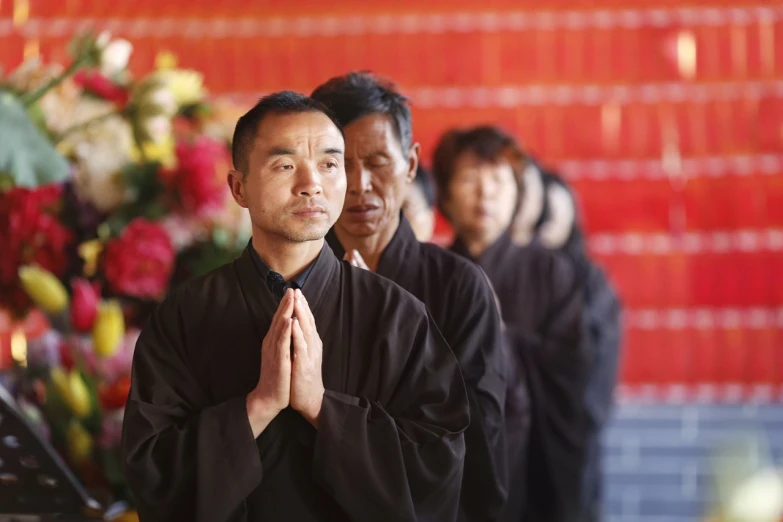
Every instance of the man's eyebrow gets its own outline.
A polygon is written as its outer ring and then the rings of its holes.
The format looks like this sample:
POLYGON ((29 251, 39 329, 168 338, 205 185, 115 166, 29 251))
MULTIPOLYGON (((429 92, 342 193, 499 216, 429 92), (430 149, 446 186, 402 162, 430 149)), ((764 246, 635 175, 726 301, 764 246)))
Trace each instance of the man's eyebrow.
POLYGON ((268 151, 267 156, 281 156, 294 155, 296 150, 281 147, 274 147, 268 151))
POLYGON ((328 154, 332 154, 343 155, 344 153, 342 149, 331 147, 333 148, 327 148, 323 150, 323 153, 328 154))

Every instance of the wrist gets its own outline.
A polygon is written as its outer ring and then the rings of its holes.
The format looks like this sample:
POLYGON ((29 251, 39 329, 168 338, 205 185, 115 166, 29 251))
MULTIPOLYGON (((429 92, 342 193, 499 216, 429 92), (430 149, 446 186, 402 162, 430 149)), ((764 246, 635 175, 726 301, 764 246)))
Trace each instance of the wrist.
POLYGON ((258 437, 260 434, 277 415, 281 410, 275 407, 263 398, 254 391, 247 395, 246 402, 247 415, 255 438, 258 437))
POLYGON ((315 398, 298 412, 312 425, 317 429, 323 402, 324 389, 322 388, 315 398))

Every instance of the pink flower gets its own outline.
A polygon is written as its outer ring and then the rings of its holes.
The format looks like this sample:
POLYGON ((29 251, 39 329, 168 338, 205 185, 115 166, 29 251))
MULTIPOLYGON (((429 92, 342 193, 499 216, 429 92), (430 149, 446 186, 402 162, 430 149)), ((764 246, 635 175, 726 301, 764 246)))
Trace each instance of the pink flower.
POLYGON ((36 265, 60 277, 66 272, 68 263, 68 249, 73 241, 73 233, 62 224, 58 216, 61 203, 62 186, 56 185, 47 185, 34 189, 18 187, 0 193, 0 243, 2 250, 0 257, 0 307, 8 307, 16 314, 23 316, 31 306, 31 301, 21 286, 18 271, 21 265, 36 265))
POLYGON ((129 375, 131 370, 133 355, 137 339, 140 334, 140 330, 136 329, 130 329, 123 337, 119 347, 115 353, 108 357, 104 358, 100 358, 97 362, 102 379, 108 382, 115 382, 125 375, 129 375))
POLYGON ((79 71, 74 76, 74 81, 81 86, 87 91, 95 95, 108 101, 116 103, 120 108, 124 108, 127 104, 130 96, 128 89, 123 86, 114 83, 108 78, 97 72, 91 72, 79 71))
POLYGON ((86 280, 81 278, 75 278, 71 283, 73 294, 70 312, 72 324, 75 329, 80 332, 87 332, 91 330, 97 314, 97 307, 100 297, 100 290, 97 283, 92 284, 86 280))
POLYGON ((220 209, 224 202, 225 182, 222 176, 222 171, 219 175, 216 168, 222 164, 226 165, 227 149, 223 144, 205 136, 201 136, 193 141, 179 141, 176 146, 176 152, 178 163, 176 169, 160 172, 165 182, 176 191, 181 205, 186 212, 201 216, 220 209))
POLYGON ((120 236, 106 245, 102 264, 106 279, 111 289, 119 294, 145 299, 161 299, 167 287, 173 269, 175 254, 170 238, 164 229, 158 224, 142 218, 136 218, 125 228, 120 236))

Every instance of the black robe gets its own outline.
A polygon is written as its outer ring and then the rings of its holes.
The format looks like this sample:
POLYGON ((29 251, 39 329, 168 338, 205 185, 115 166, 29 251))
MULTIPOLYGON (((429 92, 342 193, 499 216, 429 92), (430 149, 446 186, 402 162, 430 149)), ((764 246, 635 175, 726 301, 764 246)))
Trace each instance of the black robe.
MULTIPOLYGON (((499 316, 492 291, 480 269, 470 262, 435 245, 419 242, 405 217, 401 216, 400 224, 391 241, 382 254, 375 272, 398 284, 422 301, 428 308, 436 324, 458 359, 466 384, 471 411, 471 424, 465 433, 466 453, 461 499, 460 519, 486 522, 498 519, 507 496, 507 475, 505 458, 504 413, 505 396, 504 359, 499 316)), ((333 230, 329 232, 327 240, 337 256, 341 257, 346 253, 333 230)))
MULTIPOLYGON (((561 255, 536 245, 521 247, 513 244, 507 233, 475 260, 484 269, 497 293, 510 351, 509 378, 523 374, 524 378, 517 381, 518 390, 510 389, 506 417, 511 476, 508 501, 503 520, 533 522, 571 522, 578 519, 581 504, 582 475, 585 457, 585 438, 589 428, 583 397, 590 359, 583 338, 583 298, 580 282, 571 263, 561 255), (530 405, 515 403, 525 396, 525 386, 530 398, 530 405), (525 434, 527 407, 530 414, 529 434, 525 434)), ((458 239, 452 247, 455 252, 471 258, 466 246, 458 239)))
POLYGON ((470 420, 464 383, 456 360, 422 303, 390 281, 337 260, 326 243, 302 290, 312 309, 324 348, 323 364, 324 396, 318 431, 290 407, 282 411, 255 440, 246 413, 246 396, 255 386, 260 375, 261 345, 278 305, 246 251, 235 261, 182 286, 159 306, 140 336, 134 357, 131 388, 123 429, 126 476, 137 501, 141 521, 372 521, 455 520, 464 454, 464 432, 470 420))

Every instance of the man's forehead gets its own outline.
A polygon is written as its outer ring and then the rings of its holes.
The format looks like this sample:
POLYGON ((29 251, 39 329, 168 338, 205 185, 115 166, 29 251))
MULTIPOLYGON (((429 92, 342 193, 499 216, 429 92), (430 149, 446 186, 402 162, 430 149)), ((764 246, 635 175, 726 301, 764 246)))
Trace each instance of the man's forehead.
MULTIPOLYGON (((338 148, 342 151, 344 144, 343 137, 339 130, 329 118, 319 113, 315 113, 324 118, 301 118, 297 119, 289 118, 285 121, 275 120, 271 118, 265 120, 260 125, 255 139, 258 149, 266 151, 287 148, 293 149, 305 147, 321 146, 325 148, 338 148)), ((283 117, 297 115, 274 115, 283 117)))

